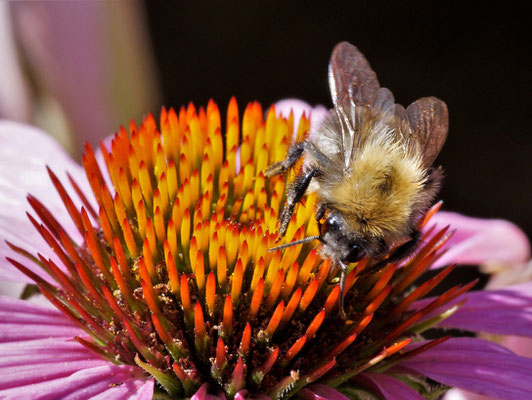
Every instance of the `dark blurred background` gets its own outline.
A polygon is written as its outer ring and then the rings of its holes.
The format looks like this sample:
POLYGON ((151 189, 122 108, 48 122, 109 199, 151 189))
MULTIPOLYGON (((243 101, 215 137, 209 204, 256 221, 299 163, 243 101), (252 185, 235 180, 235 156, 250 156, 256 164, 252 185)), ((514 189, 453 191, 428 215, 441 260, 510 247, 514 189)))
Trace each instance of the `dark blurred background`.
POLYGON ((529 14, 522 7, 510 6, 449 2, 410 1, 406 2, 373 1, 307 2, 179 2, 145 1, 149 33, 153 44, 164 104, 170 106, 179 106, 190 101, 204 105, 211 97, 223 107, 234 94, 242 108, 251 100, 258 100, 265 106, 282 98, 297 97, 313 104, 330 105, 326 72, 331 50, 337 42, 346 40, 356 45, 366 56, 377 73, 381 85, 391 89, 397 101, 405 106, 422 96, 437 96, 447 103, 450 113, 450 135, 438 159, 448 175, 442 193, 445 208, 474 216, 505 218, 517 223, 532 237, 532 176, 531 71, 529 14))

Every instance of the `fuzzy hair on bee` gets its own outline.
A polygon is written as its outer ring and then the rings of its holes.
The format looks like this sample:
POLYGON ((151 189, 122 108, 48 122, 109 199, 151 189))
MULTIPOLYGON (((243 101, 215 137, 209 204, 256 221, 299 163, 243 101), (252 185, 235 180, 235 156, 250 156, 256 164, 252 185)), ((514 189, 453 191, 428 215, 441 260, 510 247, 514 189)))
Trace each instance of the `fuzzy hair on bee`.
POLYGON ((341 272, 340 283, 341 291, 340 310, 343 315, 343 289, 347 265, 368 256, 373 260, 373 268, 384 267, 387 263, 396 262, 408 257, 417 247, 420 236, 417 226, 436 196, 442 180, 442 168, 431 166, 448 136, 448 113, 445 103, 433 97, 421 98, 405 108, 395 103, 392 93, 379 85, 376 75, 363 55, 356 47, 344 41, 334 48, 329 65, 329 84, 334 107, 316 129, 310 132, 309 139, 292 145, 285 160, 270 166, 265 173, 267 177, 282 173, 291 168, 301 157, 305 156, 302 171, 287 188, 286 203, 279 217, 279 238, 284 236, 296 205, 305 193, 316 192, 318 203, 316 217, 319 228, 319 236, 302 240, 318 239, 321 243, 319 252, 324 257, 328 257, 341 272))

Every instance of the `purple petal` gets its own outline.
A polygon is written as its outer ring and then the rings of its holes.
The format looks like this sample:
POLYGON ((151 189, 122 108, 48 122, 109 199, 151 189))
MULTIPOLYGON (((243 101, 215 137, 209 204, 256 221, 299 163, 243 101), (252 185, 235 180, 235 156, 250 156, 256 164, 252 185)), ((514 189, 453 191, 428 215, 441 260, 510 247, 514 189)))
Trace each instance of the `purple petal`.
MULTIPOLYGON (((39 274, 43 274, 40 268, 12 251, 5 242, 6 240, 33 253, 42 252, 45 256, 53 253, 28 220, 24 212, 30 208, 26 199, 28 193, 33 194, 47 207, 73 239, 80 242, 81 238, 69 216, 49 178, 45 166, 49 165, 66 187, 68 182, 65 171, 68 171, 86 193, 91 193, 82 169, 53 138, 36 128, 8 121, 0 121, 0 183, 0 243, 0 280, 30 282, 29 278, 23 275, 4 259, 7 255, 20 261, 39 274)), ((77 201, 75 193, 72 200, 77 201)))
POLYGON ((327 114, 327 110, 324 106, 320 105, 313 107, 307 103, 301 100, 297 99, 285 99, 276 103, 275 106, 276 111, 287 118, 292 110, 294 114, 294 121, 297 123, 300 119, 303 113, 306 113, 306 115, 311 117, 311 130, 315 129, 320 123, 327 114))
POLYGON ((373 388, 381 394, 384 399, 395 400, 423 400, 424 398, 420 394, 410 387, 399 380, 388 375, 375 373, 365 373, 360 376, 365 379, 373 388))
POLYGON ((83 331, 67 319, 57 310, 33 304, 26 301, 13 299, 5 296, 0 296, 0 346, 10 342, 20 342, 28 340, 45 339, 51 338, 64 339, 72 338, 75 336, 85 335, 83 331))
POLYGON ((435 264, 435 268, 440 267, 454 263, 475 265, 496 262, 508 265, 518 265, 527 261, 530 257, 530 244, 524 232, 512 223, 504 220, 471 218, 456 213, 439 211, 429 222, 442 228, 449 225, 455 232, 446 245, 447 251, 435 264))
POLYGON ((528 400, 532 398, 532 387, 530 380, 532 373, 532 359, 515 355, 507 349, 492 342, 474 338, 453 338, 400 364, 398 368, 407 372, 421 374, 444 384, 476 393, 501 399, 528 400))
POLYGON ((306 400, 349 400, 348 398, 339 392, 327 386, 320 384, 314 384, 302 390, 297 394, 301 397, 306 400))
MULTIPOLYGON (((467 302, 451 316, 438 324, 441 326, 496 334, 526 336, 532 337, 532 282, 508 287, 504 289, 488 291, 488 290, 469 292, 458 298, 452 303, 457 303, 466 298, 467 302)), ((428 298, 414 303, 412 309, 419 309, 431 302, 435 298, 428 298)))

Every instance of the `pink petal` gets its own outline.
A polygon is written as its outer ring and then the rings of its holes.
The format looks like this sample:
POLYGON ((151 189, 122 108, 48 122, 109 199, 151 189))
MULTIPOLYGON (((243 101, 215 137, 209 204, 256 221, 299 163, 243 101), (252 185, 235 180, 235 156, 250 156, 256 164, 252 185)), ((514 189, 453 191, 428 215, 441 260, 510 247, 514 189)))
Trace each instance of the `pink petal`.
POLYGON ((84 335, 84 332, 72 324, 59 311, 6 297, 0 297, 0 398, 33 398, 46 399, 100 396, 106 399, 126 399, 138 394, 138 399, 151 399, 153 392, 153 384, 145 380, 140 368, 132 366, 116 366, 103 359, 74 340, 74 336, 84 335))
POLYGON ((456 231, 447 244, 448 251, 435 263, 434 268, 440 267, 454 263, 475 265, 496 262, 508 265, 518 265, 527 261, 530 257, 530 244, 524 232, 512 223, 504 220, 471 218, 456 213, 439 211, 429 222, 435 224, 442 228, 448 225, 456 231))
POLYGON ((275 103, 275 107, 276 111, 287 118, 292 110, 294 114, 294 120, 296 124, 300 119, 303 113, 306 113, 307 117, 310 115, 311 119, 311 130, 315 129, 320 123, 326 115, 328 111, 324 106, 318 105, 315 107, 310 106, 309 104, 301 100, 297 99, 285 99, 275 103))
MULTIPOLYGON (((448 318, 440 322, 439 326, 496 334, 525 336, 532 337, 532 281, 528 283, 512 286, 503 289, 488 291, 488 290, 469 292, 455 300, 454 304, 466 299, 466 303, 448 318)), ((435 298, 428 298, 414 303, 412 309, 419 309, 431 302, 435 298)))
POLYGON ((52 339, 40 339, 20 342, 0 343, 1 354, 0 359, 0 395, 6 389, 28 387, 59 379, 66 379, 71 375, 83 370, 103 366, 107 366, 111 364, 72 339, 50 338, 52 339))
POLYGON ((116 365, 108 363, 107 365, 83 369, 63 377, 57 377, 31 385, 14 387, 6 390, 0 390, 0 397, 7 399, 16 399, 27 398, 44 400, 63 399, 99 399, 124 400, 132 398, 142 400, 153 399, 153 380, 148 380, 142 375, 142 371, 138 367, 126 365, 116 365))
MULTIPOLYGON (((220 396, 214 395, 212 395, 208 393, 209 386, 207 383, 203 383, 205 384, 201 385, 197 392, 192 396, 190 400, 225 400, 225 395, 221 394, 220 396)), ((235 398, 236 400, 238 397, 238 393, 235 398)))
POLYGON ((29 340, 53 338, 62 339, 69 339, 76 336, 85 335, 83 331, 64 317, 59 311, 30 303, 26 301, 0 296, 0 344, 11 342, 18 342, 29 340))
POLYGON ((444 384, 476 393, 501 399, 528 400, 532 398, 532 387, 530 380, 532 373, 532 359, 515 355, 507 349, 492 342, 474 338, 453 338, 400 364, 397 368, 403 371, 421 374, 444 384))
POLYGON ((314 384, 302 390, 298 394, 300 397, 306 400, 349 400, 348 398, 339 392, 327 386, 320 384, 314 384))
MULTIPOLYGON (((254 394, 250 397, 246 396, 248 395, 248 391, 246 390, 242 390, 236 394, 234 400, 248 400, 246 399, 252 400, 250 399, 257 400, 271 400, 271 398, 263 394, 254 394)), ((223 400, 225 400, 225 396, 223 396, 223 400)))
MULTIPOLYGON (((47 207, 73 239, 80 242, 81 238, 62 203, 49 178, 45 166, 49 165, 67 188, 68 181, 64 172, 68 171, 86 193, 91 193, 82 169, 53 138, 36 128, 9 121, 0 121, 0 140, 2 144, 0 148, 0 238, 0 280, 6 280, 30 282, 29 278, 26 277, 5 260, 6 255, 16 259, 43 276, 40 268, 34 265, 8 248, 5 239, 33 253, 39 251, 46 255, 51 253, 48 246, 29 222, 24 212, 30 208, 25 197, 30 193, 36 197, 47 207)), ((77 201, 75 193, 72 200, 77 201)))
POLYGON ((58 311, 40 306, 21 300, 0 296, 0 398, 34 398, 45 399, 68 398, 87 398, 95 396, 104 399, 126 399, 130 398, 151 399, 153 394, 153 382, 146 381, 141 369, 134 366, 117 366, 103 359, 73 339, 74 336, 84 335, 83 331, 75 326, 58 311))
POLYGON ((417 392, 410 387, 399 380, 390 376, 384 374, 370 373, 365 373, 360 375, 376 390, 381 394, 384 399, 393 400, 423 400, 424 398, 417 392))

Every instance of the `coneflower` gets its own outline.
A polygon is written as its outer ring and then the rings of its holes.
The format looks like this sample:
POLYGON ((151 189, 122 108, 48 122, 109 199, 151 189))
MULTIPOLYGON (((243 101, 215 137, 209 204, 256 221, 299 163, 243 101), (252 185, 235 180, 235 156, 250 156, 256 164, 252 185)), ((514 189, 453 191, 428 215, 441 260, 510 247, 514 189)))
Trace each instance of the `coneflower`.
MULTIPOLYGON (((17 269, 33 280, 41 292, 76 328, 72 338, 103 361, 128 371, 111 385, 124 388, 126 382, 148 381, 153 377, 157 383, 155 393, 163 398, 207 398, 208 394, 228 398, 263 395, 277 400, 299 396, 318 398, 322 385, 308 387, 315 382, 337 390, 321 398, 342 398, 341 391, 351 398, 365 394, 384 395, 377 378, 391 379, 424 396, 437 396, 448 387, 427 381, 407 360, 415 360, 451 337, 447 331, 432 329, 429 341, 422 334, 451 316, 466 302, 462 295, 474 286, 475 281, 452 287, 439 296, 421 302, 455 267, 451 264, 429 279, 420 278, 444 254, 442 248, 453 232, 448 226, 424 229, 423 244, 410 261, 373 270, 369 258, 349 266, 345 290, 345 320, 338 312, 340 289, 330 262, 319 257, 317 240, 271 251, 274 247, 319 234, 314 220, 315 196, 309 195, 295 211, 283 242, 277 242, 277 220, 287 184, 281 175, 266 180, 263 173, 267 166, 283 159, 292 141, 295 124, 295 140, 302 140, 311 128, 307 114, 298 121, 278 115, 272 106, 265 115, 259 103, 250 103, 240 117, 235 99, 230 100, 223 131, 219 107, 211 100, 205 109, 190 104, 178 111, 162 109, 158 124, 150 113, 139 126, 133 122, 100 147, 101 161, 88 144, 82 162, 92 193, 83 192, 83 185, 68 174, 70 190, 51 168, 47 172, 71 220, 60 220, 38 197, 27 196, 33 211, 28 218, 53 252, 36 252, 9 242, 12 251, 28 258, 28 262, 8 258, 17 269)), ((0 395, 15 397, 17 384, 0 386, 0 395)), ((440 202, 427 213, 424 226, 439 209, 440 202)), ((144 389, 146 398, 152 398, 154 390, 144 389)), ((523 368, 532 368, 528 358, 523 368)), ((63 322, 69 332, 75 328, 63 322)))

